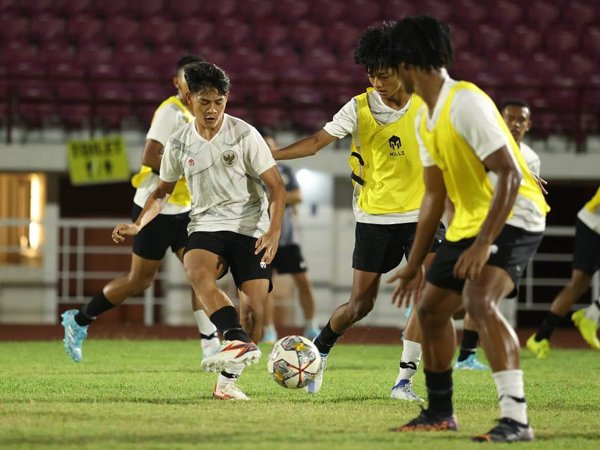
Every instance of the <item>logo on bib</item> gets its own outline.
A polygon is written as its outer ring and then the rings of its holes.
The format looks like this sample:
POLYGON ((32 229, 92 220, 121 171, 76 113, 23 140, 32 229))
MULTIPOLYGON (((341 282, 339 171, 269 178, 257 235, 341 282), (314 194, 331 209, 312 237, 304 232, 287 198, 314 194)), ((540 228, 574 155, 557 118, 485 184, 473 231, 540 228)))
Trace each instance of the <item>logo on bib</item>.
POLYGON ((236 164, 238 158, 236 153, 235 152, 231 150, 226 150, 221 156, 222 161, 225 166, 230 167, 236 164))

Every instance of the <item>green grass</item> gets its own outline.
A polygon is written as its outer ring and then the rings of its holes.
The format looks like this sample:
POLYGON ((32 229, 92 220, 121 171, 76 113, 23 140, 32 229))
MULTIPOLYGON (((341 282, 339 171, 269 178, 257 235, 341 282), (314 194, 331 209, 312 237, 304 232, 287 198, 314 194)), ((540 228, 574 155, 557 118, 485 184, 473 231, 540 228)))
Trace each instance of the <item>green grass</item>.
MULTIPOLYGON (((468 437, 488 430, 498 416, 495 388, 490 373, 455 372, 455 406, 461 429, 456 433, 392 433, 387 430, 415 417, 418 407, 388 398, 389 389, 396 375, 400 348, 396 346, 337 345, 329 360, 323 389, 318 395, 308 396, 303 391, 285 390, 271 381, 266 371, 266 357, 257 365, 247 369, 239 383, 251 398, 251 402, 221 402, 210 399, 216 375, 200 372, 199 343, 192 341, 117 341, 89 340, 84 347, 85 363, 73 364, 62 350, 62 342, 0 343, 0 449, 31 448, 82 449, 202 449, 351 449, 370 450, 407 448, 428 449, 458 449, 479 448, 483 444, 470 443, 468 437)), ((577 449, 598 448, 600 440, 600 355, 591 351, 553 351, 547 361, 539 361, 524 353, 523 362, 530 416, 537 438, 533 443, 519 444, 519 448, 577 449)), ((424 395, 424 376, 420 371, 415 380, 415 390, 424 395)))

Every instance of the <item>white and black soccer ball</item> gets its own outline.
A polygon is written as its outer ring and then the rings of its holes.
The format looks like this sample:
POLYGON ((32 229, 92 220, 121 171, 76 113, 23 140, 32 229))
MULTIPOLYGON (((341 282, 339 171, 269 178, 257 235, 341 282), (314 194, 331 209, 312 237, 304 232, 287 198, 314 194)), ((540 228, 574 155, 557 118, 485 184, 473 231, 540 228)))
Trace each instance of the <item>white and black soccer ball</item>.
POLYGON ((275 343, 270 353, 267 363, 267 368, 274 381, 283 387, 293 389, 305 387, 308 383, 314 379, 320 368, 322 363, 321 357, 319 352, 315 345, 308 339, 302 336, 296 335, 290 335, 282 338, 275 343))

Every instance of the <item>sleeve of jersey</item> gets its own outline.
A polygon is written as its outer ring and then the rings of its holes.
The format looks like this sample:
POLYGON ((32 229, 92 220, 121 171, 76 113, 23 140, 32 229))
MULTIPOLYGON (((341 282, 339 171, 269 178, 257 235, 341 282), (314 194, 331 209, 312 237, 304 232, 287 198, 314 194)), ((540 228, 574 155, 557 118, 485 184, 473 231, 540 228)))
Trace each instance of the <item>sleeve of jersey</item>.
POLYGON ((150 139, 156 141, 165 146, 170 135, 176 130, 177 120, 176 114, 170 106, 164 106, 156 112, 149 130, 146 136, 146 139, 150 139))
POLYGON ((244 150, 244 159, 251 169, 258 176, 275 165, 276 165, 275 161, 268 146, 262 137, 255 129, 250 134, 246 139, 246 147, 244 150))
POLYGON ((423 106, 417 114, 415 120, 415 129, 416 139, 419 147, 419 151, 421 162, 424 167, 430 167, 436 165, 432 158, 421 137, 420 132, 420 125, 423 112, 423 106))
POLYGON ((326 132, 337 139, 341 139, 348 135, 353 133, 357 127, 358 117, 356 100, 353 98, 343 106, 334 116, 332 120, 326 124, 323 128, 326 132))
POLYGON ((507 138, 500 125, 497 118, 496 108, 492 101, 486 97, 476 92, 468 90, 463 90, 456 93, 450 112, 452 124, 457 132, 466 140, 477 156, 482 161, 494 152, 503 146, 508 145, 507 138))
POLYGON ((161 162, 159 178, 166 182, 175 182, 179 180, 184 173, 180 162, 176 156, 173 143, 171 139, 169 139, 165 147, 161 162))

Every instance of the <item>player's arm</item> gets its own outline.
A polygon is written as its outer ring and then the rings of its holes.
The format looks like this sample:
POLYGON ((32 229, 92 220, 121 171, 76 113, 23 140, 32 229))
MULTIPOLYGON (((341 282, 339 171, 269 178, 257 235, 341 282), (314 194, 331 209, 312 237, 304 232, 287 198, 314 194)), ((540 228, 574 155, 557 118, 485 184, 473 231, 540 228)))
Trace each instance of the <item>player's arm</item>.
POLYGON ((292 189, 294 190, 286 191, 285 200, 285 205, 288 206, 294 206, 302 202, 302 195, 300 189, 292 189))
POLYGON ((295 159, 313 155, 326 146, 337 140, 338 138, 331 135, 322 129, 310 136, 302 139, 290 145, 279 150, 273 151, 272 155, 274 159, 279 160, 295 159))
POLYGON ((278 168, 274 165, 259 176, 268 189, 270 224, 268 231, 257 240, 256 245, 256 254, 260 253, 263 249, 266 249, 261 262, 271 263, 277 251, 284 214, 286 193, 284 184, 278 168))
POLYGON ((151 139, 147 139, 143 150, 142 157, 142 164, 151 168, 153 172, 157 174, 159 173, 164 147, 161 143, 155 140, 151 139))
POLYGON ((419 216, 413 245, 406 265, 388 280, 389 284, 399 279, 399 284, 394 291, 392 298, 393 303, 398 302, 398 307, 408 303, 413 296, 418 297, 422 282, 423 269, 422 265, 429 250, 444 211, 447 194, 441 170, 436 165, 424 167, 423 173, 424 177, 425 191, 419 212, 419 216))
POLYGON ((140 230, 155 218, 161 211, 164 206, 167 202, 174 189, 176 182, 168 182, 160 180, 159 184, 155 190, 148 198, 142 210, 137 219, 134 223, 126 224, 122 223, 117 225, 112 232, 112 238, 115 243, 121 243, 125 238, 125 236, 138 234, 140 230))
POLYGON ((517 167, 507 146, 503 146, 493 152, 482 161, 486 167, 497 175, 497 181, 489 210, 481 229, 474 242, 458 259, 454 268, 454 277, 459 278, 473 279, 478 277, 490 254, 491 246, 502 230, 514 205, 522 177, 521 173, 517 167))

